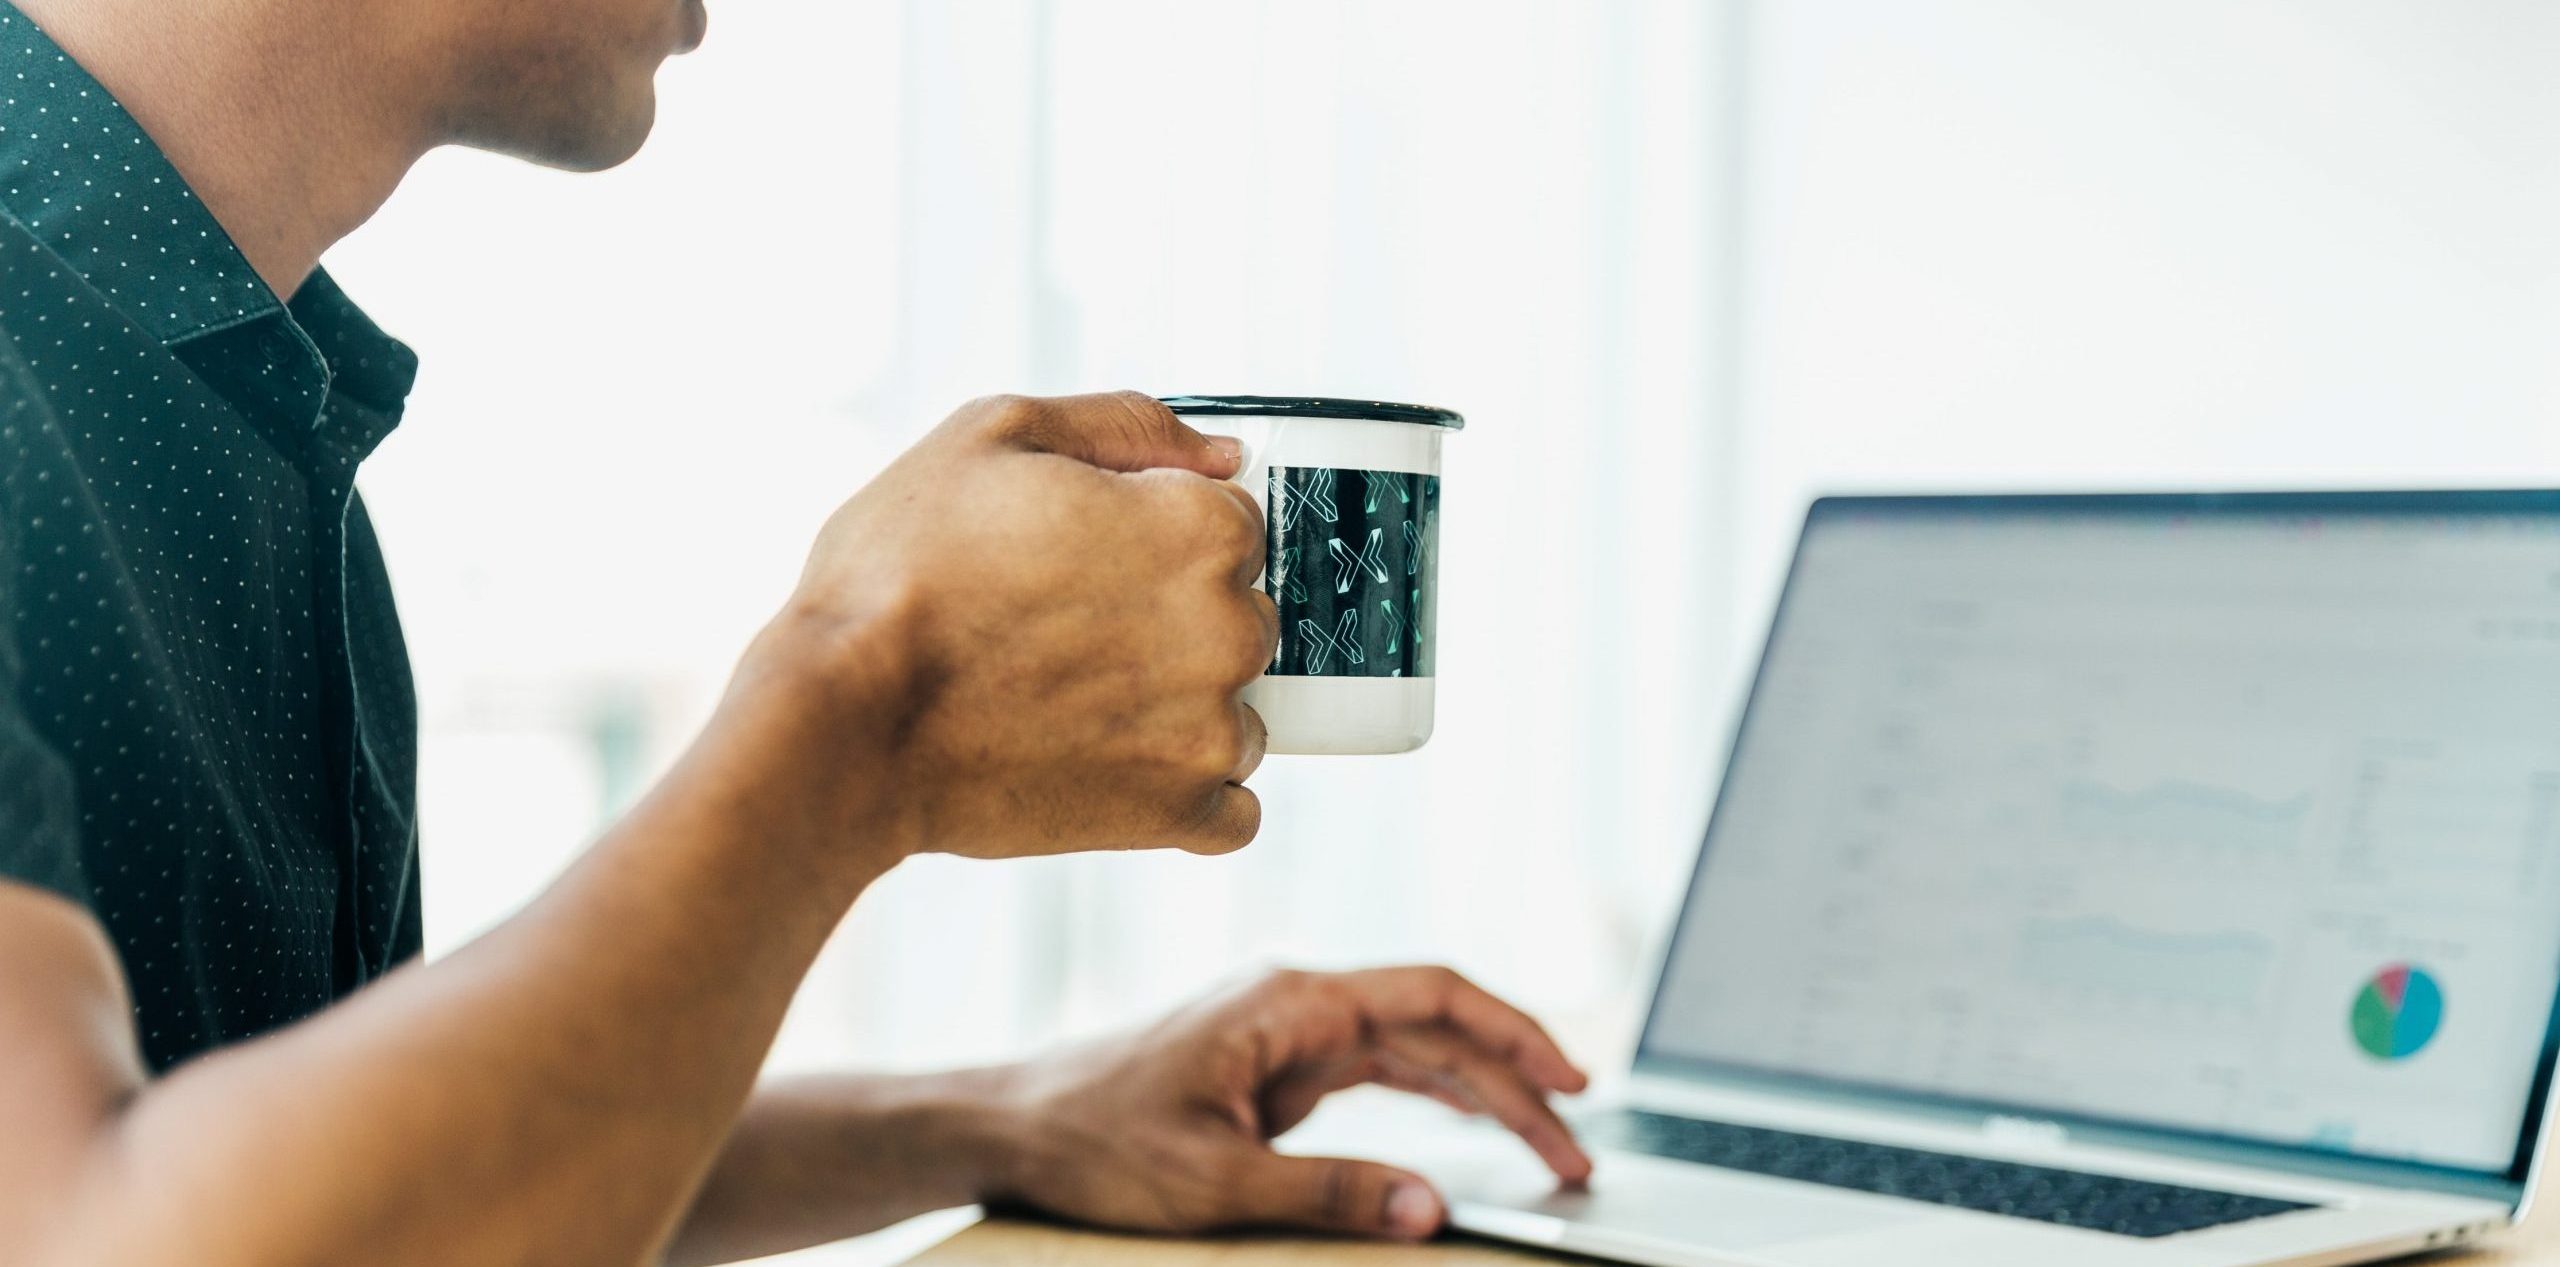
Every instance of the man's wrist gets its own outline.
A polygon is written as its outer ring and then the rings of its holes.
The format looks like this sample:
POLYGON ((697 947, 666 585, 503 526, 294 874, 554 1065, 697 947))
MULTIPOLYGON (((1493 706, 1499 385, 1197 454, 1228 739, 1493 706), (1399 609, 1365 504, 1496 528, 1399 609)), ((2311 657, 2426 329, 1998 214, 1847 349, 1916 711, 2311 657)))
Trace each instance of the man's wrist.
POLYGON ((1012 1069, 990 1068, 918 1075, 821 1075, 776 1079, 761 1086, 745 1110, 687 1217, 672 1261, 735 1261, 858 1235, 928 1211, 966 1205, 1003 1195, 1025 1130, 1012 1069))
POLYGON ((907 1115, 909 1125, 926 1152, 948 1164, 951 1191, 966 1203, 1006 1199, 1020 1191, 1018 1176, 1037 1139, 1037 1118, 1021 1094, 1021 1066, 1005 1065, 920 1076, 907 1115))
POLYGON ((1037 1145, 1037 1122, 1021 1095, 1021 1066, 989 1066, 911 1075, 843 1075, 787 1080, 768 1087, 758 1098, 766 1105, 795 1103, 814 1106, 835 1124, 824 1136, 827 1159, 873 1168, 868 1180, 876 1184, 887 1174, 930 1209, 1006 1198, 1018 1190, 1017 1178, 1027 1153, 1037 1145))
POLYGON ((793 807, 837 846, 869 856, 881 871, 917 850, 895 790, 896 739, 917 703, 916 673, 893 612, 848 616, 795 598, 758 636, 740 662, 713 725, 733 724, 751 748, 771 795, 793 807))

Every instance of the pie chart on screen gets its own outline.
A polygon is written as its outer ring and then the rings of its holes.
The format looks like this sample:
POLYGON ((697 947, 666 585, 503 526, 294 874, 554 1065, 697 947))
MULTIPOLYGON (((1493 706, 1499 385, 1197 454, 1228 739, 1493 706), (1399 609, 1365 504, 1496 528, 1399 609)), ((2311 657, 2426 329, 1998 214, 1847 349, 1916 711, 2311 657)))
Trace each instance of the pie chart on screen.
POLYGON ((2442 991, 2434 976, 2423 969, 2405 963, 2385 966, 2366 982, 2356 997, 2350 1013, 2350 1030, 2357 1045, 2372 1058, 2388 1062, 2407 1059, 2425 1049, 2436 1036, 2442 1019, 2444 1004, 2442 991))

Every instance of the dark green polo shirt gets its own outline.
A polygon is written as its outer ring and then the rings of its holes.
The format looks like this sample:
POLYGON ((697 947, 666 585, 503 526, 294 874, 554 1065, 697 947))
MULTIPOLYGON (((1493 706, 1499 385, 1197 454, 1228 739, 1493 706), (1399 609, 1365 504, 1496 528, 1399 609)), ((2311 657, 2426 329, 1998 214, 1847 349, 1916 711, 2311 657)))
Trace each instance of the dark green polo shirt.
POLYGON ((404 646, 379 550, 352 482, 359 463, 396 424, 416 369, 413 355, 368 322, 323 273, 280 303, 140 127, 21 13, 0 0, 0 876, 60 893, 94 911, 120 952, 144 1052, 155 1069, 311 1015, 419 950, 414 819, 415 708, 404 646))

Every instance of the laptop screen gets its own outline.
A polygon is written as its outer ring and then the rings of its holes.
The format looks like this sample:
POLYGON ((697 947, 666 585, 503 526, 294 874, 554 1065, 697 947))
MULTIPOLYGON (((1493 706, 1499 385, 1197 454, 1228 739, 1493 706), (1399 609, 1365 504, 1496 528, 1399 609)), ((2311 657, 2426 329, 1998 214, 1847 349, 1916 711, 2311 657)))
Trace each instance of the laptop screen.
POLYGON ((2543 1081, 2560 969, 2560 495, 2367 494, 2206 497, 1830 499, 1811 514, 1646 1031, 1644 1056, 1968 1104, 2520 1178, 2543 1081))

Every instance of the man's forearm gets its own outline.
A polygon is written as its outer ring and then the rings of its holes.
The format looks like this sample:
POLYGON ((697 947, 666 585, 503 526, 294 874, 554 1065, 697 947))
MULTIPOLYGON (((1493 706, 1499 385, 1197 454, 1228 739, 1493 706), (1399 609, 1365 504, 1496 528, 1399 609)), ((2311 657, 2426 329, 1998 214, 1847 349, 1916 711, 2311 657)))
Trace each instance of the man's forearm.
POLYGON ((1020 1128, 1009 1067, 910 1076, 841 1075, 779 1080, 759 1089, 742 1115, 670 1251, 669 1263, 685 1267, 759 1257, 866 1233, 921 1213, 975 1202, 997 1187, 1020 1128))
POLYGON ((648 1259, 671 1233, 745 1098, 796 985, 853 896, 894 859, 814 836, 852 829, 835 811, 786 794, 814 758, 836 762, 835 787, 861 779, 859 752, 823 750, 841 737, 800 721, 791 700, 751 701, 724 714, 668 781, 526 912, 439 964, 404 969, 313 1021, 207 1058, 143 1088, 100 1134, 75 1205, 100 1217, 69 1220, 62 1262, 630 1264, 648 1259))
MULTIPOLYGON (((1270 660, 1275 616, 1246 579, 1259 569, 1260 512, 1230 484, 1239 456, 1188 428, 1152 397, 1121 393, 1047 401, 995 397, 965 406, 828 518, 784 615, 750 654, 711 731, 659 790, 528 911, 444 963, 404 970, 307 1022, 145 1081, 114 951, 94 917, 57 897, 0 887, 0 1191, 0 1259, 39 1262, 629 1264, 657 1257, 672 1240, 731 1131, 797 982, 856 893, 898 859, 923 850, 1006 857, 1147 846, 1225 853, 1251 840, 1261 807, 1242 783, 1260 761, 1261 735, 1237 693, 1270 660)), ((970 1195, 930 1166, 882 1211, 970 1195)), ((719 1218, 711 1202, 700 1229, 753 1229, 761 1220, 719 1218)))

